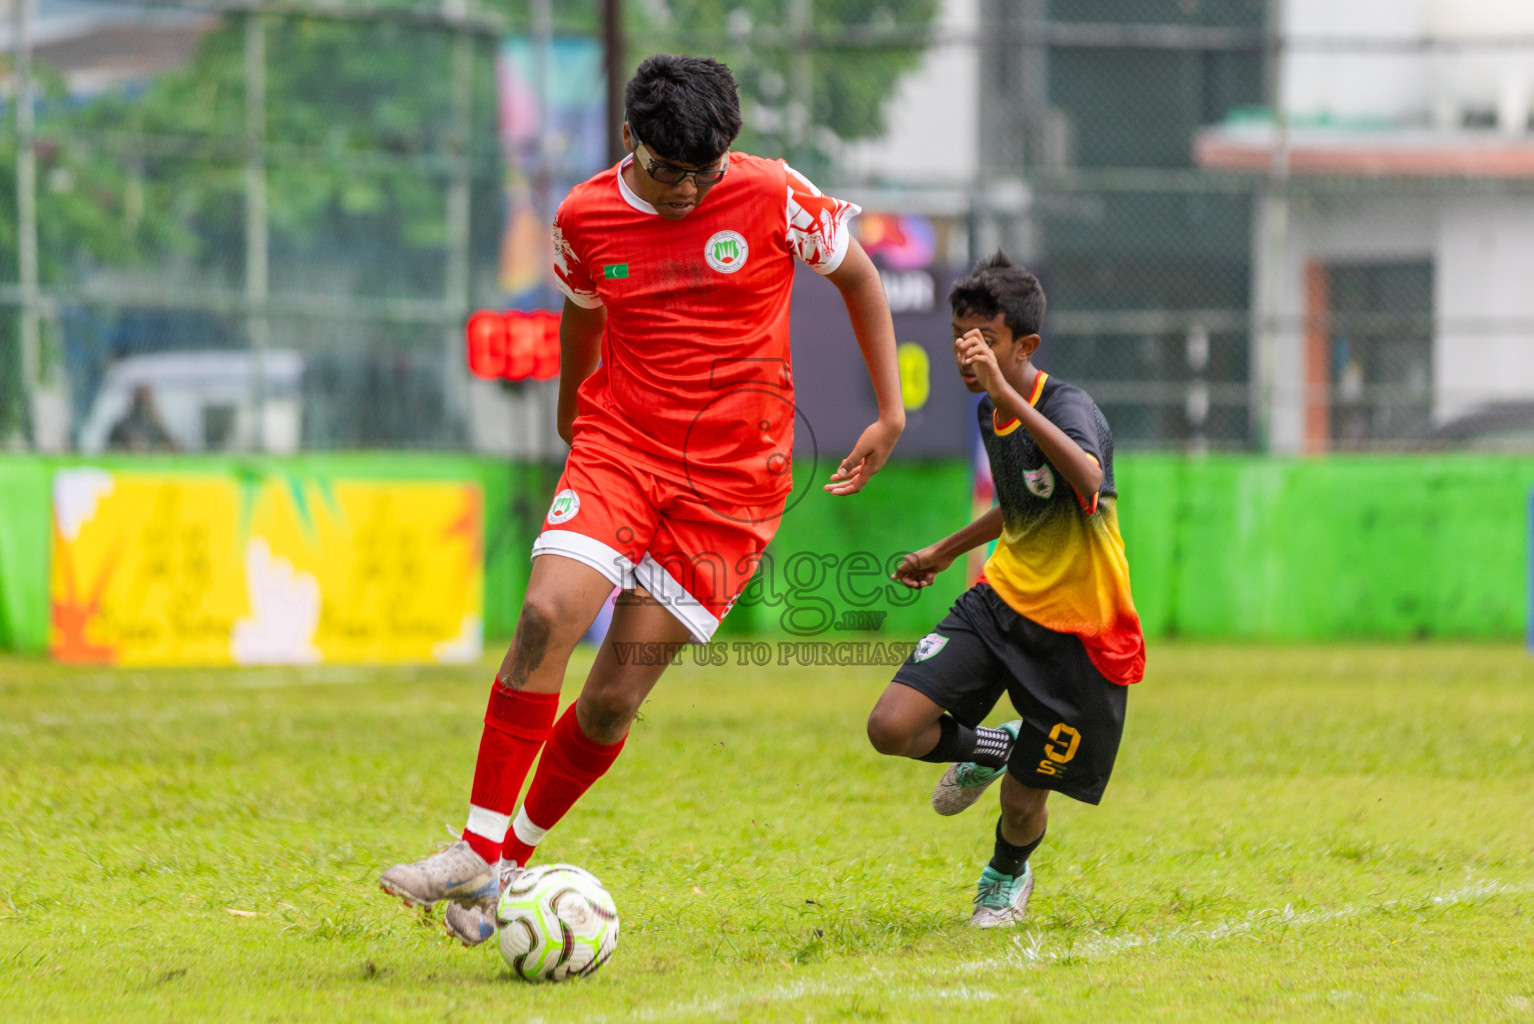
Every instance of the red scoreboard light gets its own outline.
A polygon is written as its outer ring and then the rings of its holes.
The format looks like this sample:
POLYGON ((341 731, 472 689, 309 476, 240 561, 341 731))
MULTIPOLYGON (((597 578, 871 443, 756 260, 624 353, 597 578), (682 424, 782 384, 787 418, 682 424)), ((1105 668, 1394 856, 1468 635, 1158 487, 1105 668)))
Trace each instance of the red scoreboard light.
POLYGON ((548 311, 503 311, 480 310, 471 316, 466 323, 467 359, 470 371, 479 378, 519 381, 528 379, 549 380, 558 376, 560 359, 559 314, 548 311))

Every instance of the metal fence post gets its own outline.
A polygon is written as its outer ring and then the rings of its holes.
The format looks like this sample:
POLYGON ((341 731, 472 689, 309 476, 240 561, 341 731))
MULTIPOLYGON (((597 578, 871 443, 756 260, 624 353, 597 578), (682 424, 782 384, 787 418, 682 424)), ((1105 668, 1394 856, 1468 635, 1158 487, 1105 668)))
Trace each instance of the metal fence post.
POLYGON ((1268 14, 1265 91, 1270 102, 1274 133, 1268 174, 1257 195, 1255 263, 1253 270, 1254 300, 1252 304, 1251 371, 1249 381, 1251 435, 1254 449, 1272 453, 1275 448, 1273 429, 1278 394, 1276 388, 1277 363, 1284 348, 1285 334, 1283 323, 1289 220, 1289 176, 1288 127, 1285 109, 1283 65, 1285 57, 1283 16, 1280 4, 1272 4, 1268 14))
POLYGON ((244 53, 246 133, 245 189, 245 294, 247 309, 247 327, 252 353, 252 379, 250 399, 254 416, 253 448, 257 451, 266 451, 266 358, 270 340, 270 323, 268 318, 269 270, 266 156, 266 54, 264 24, 260 14, 252 12, 246 15, 244 53))
MULTIPOLYGON (((446 328, 442 336, 444 364, 449 387, 460 396, 460 402, 466 408, 468 404, 468 388, 461 351, 462 330, 470 308, 471 161, 472 137, 474 40, 469 31, 459 26, 452 29, 452 48, 450 58, 451 146, 446 209, 446 243, 444 283, 444 301, 447 311, 446 328)), ((468 13, 466 0, 443 0, 442 13, 450 20, 461 21, 468 13)))
POLYGON ((31 27, 34 0, 13 0, 14 45, 15 49, 17 155, 16 159, 18 283, 20 287, 19 336, 21 349, 23 404, 27 421, 26 433, 32 448, 38 447, 36 398, 41 369, 39 303, 38 231, 36 200, 35 85, 32 74, 31 27))

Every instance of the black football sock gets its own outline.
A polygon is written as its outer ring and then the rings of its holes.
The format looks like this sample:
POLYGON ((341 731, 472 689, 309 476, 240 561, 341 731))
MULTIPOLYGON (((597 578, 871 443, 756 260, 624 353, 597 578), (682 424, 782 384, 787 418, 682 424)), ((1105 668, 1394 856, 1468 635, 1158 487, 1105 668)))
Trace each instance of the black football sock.
POLYGON ((1043 840, 1044 833, 1028 844, 1021 846, 1011 844, 1002 835, 1000 819, 998 819, 994 853, 989 865, 992 869, 1009 876, 1015 877, 1021 874, 1028 859, 1043 840))
POLYGON ((940 736, 935 746, 927 753, 915 759, 932 763, 945 763, 968 760, 976 742, 975 730, 964 726, 950 715, 944 714, 938 721, 940 736))
POLYGON ((1012 736, 1004 730, 986 727, 970 728, 960 723, 950 715, 945 714, 938 721, 941 732, 940 737, 932 750, 916 759, 931 763, 944 763, 970 761, 989 768, 999 768, 1006 764, 1012 749, 1012 736))

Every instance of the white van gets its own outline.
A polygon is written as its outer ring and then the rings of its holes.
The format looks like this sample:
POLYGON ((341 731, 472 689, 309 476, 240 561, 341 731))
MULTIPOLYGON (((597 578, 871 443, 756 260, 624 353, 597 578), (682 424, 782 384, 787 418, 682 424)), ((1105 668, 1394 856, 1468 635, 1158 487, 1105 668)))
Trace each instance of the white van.
MULTIPOLYGON (((146 389, 152 396, 155 415, 179 452, 250 451, 257 449, 256 358, 249 350, 181 351, 129 356, 111 366, 79 431, 78 450, 89 455, 108 451, 113 428, 131 413, 135 393, 146 389)), ((303 356, 296 351, 280 349, 264 353, 264 410, 261 418, 265 452, 285 454, 297 451, 301 441, 303 356)))

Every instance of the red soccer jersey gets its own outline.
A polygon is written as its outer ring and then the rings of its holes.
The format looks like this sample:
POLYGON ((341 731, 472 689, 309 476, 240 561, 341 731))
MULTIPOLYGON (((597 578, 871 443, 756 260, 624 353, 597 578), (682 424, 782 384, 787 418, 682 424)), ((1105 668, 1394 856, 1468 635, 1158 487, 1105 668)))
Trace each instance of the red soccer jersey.
POLYGON ((560 206, 553 228, 554 268, 561 291, 580 307, 608 309, 599 369, 579 388, 575 432, 577 444, 595 443, 614 449, 666 478, 685 480, 701 494, 757 504, 788 492, 794 421, 789 322, 794 257, 826 275, 839 267, 850 244, 849 223, 860 208, 825 195, 785 163, 731 152, 726 176, 688 216, 667 221, 623 182, 621 169, 632 157, 574 188, 560 206))

